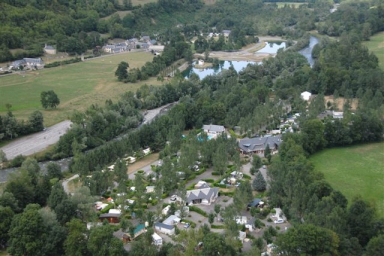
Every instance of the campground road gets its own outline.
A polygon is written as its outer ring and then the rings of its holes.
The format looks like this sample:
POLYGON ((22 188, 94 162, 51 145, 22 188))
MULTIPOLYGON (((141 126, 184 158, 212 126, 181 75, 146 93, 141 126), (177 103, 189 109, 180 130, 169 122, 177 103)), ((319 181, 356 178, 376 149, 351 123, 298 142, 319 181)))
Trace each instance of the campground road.
POLYGON ((47 128, 45 129, 47 130, 36 133, 17 139, 14 141, 1 148, 0 149, 4 151, 8 160, 11 160, 17 156, 20 155, 28 156, 41 151, 45 149, 49 146, 58 142, 61 135, 65 134, 67 130, 71 127, 72 121, 67 120, 47 128))

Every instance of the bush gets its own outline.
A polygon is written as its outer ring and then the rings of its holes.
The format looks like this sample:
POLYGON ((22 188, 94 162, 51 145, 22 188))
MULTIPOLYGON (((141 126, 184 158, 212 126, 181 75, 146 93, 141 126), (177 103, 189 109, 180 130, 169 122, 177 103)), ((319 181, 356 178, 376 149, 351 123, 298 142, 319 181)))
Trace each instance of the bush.
POLYGON ((214 176, 220 176, 220 173, 216 171, 213 171, 212 174, 214 176))
POLYGON ((11 164, 10 162, 11 167, 17 167, 21 166, 22 162, 26 160, 26 157, 22 155, 17 155, 13 160, 12 158, 11 164))
POLYGON ((227 188, 227 186, 225 184, 215 183, 212 185, 215 187, 223 188, 227 188))
POLYGON ((208 183, 214 183, 214 179, 201 179, 204 181, 208 183))
POLYGON ((270 218, 267 219, 268 222, 272 222, 272 219, 270 218))
POLYGON ((217 225, 211 224, 211 228, 214 229, 225 229, 225 226, 223 225, 217 225))
POLYGON ((108 206, 101 210, 99 212, 103 214, 106 213, 108 213, 111 208, 112 210, 113 206, 114 205, 110 204, 108 206))
POLYGON ((227 192, 221 191, 218 193, 222 196, 228 196, 233 197, 235 192, 233 191, 231 192, 227 192))
POLYGON ((193 211, 200 214, 201 215, 205 217, 208 217, 208 214, 206 212, 199 208, 195 206, 189 206, 189 210, 192 211, 193 211))
POLYGON ((256 219, 254 223, 255 227, 257 228, 261 228, 265 226, 265 224, 261 221, 258 219, 256 219))
POLYGON ((186 188, 186 190, 191 190, 195 189, 195 185, 198 183, 192 183, 191 185, 186 188))
POLYGON ((243 174, 243 178, 246 179, 250 180, 251 178, 249 175, 245 174, 243 174))

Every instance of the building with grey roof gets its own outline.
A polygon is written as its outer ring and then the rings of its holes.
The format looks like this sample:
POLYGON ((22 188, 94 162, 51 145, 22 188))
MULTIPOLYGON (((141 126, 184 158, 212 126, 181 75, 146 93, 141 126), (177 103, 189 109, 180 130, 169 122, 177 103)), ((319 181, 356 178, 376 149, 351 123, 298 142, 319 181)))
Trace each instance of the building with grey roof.
POLYGON ((191 190, 187 191, 186 198, 186 204, 189 205, 198 204, 202 204, 209 205, 215 201, 218 196, 219 190, 220 189, 216 187, 214 188, 206 188, 191 190))
POLYGON ((256 154, 262 156, 264 155, 264 152, 268 144, 272 154, 276 154, 280 145, 282 142, 281 135, 276 135, 278 136, 270 136, 251 138, 245 138, 240 140, 239 143, 239 149, 242 154, 256 154))
POLYGON ((204 132, 208 134, 209 135, 216 135, 221 134, 225 132, 225 130, 224 126, 217 125, 213 125, 211 124, 209 125, 203 125, 203 128, 204 132))
POLYGON ((169 235, 174 235, 175 233, 175 227, 173 225, 163 224, 165 223, 156 222, 154 226, 155 230, 156 230, 162 233, 169 235))

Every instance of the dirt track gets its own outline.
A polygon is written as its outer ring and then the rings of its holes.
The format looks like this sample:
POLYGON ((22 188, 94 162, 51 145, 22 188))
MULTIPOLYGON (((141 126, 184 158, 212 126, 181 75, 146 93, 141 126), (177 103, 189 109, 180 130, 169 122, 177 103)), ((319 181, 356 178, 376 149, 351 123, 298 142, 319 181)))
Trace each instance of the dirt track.
POLYGON ((63 135, 70 126, 72 122, 68 120, 66 120, 48 128, 44 131, 29 135, 16 140, 1 148, 0 149, 3 150, 6 155, 8 160, 10 160, 21 154, 27 156, 42 151, 50 145, 55 144, 59 139, 61 135, 63 135))

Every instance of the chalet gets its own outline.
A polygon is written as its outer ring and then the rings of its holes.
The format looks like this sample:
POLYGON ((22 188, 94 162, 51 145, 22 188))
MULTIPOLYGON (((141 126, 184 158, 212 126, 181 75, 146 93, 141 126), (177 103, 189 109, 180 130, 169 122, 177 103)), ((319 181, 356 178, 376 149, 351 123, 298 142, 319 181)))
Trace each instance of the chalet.
POLYGON ((219 190, 220 189, 216 187, 214 188, 206 188, 198 189, 187 191, 186 198, 186 204, 188 205, 201 204, 209 205, 214 202, 218 196, 219 190))
POLYGON ((257 198, 255 199, 247 205, 247 208, 248 210, 253 207, 261 207, 265 204, 264 203, 260 198, 257 198))
POLYGON ((102 221, 106 220, 110 223, 119 223, 120 221, 121 212, 120 214, 118 213, 107 213, 105 214, 101 214, 99 217, 100 220, 102 221))
POLYGON ((170 225, 158 222, 159 223, 155 223, 154 227, 156 231, 169 235, 174 235, 175 233, 175 229, 174 225, 170 225))
POLYGON ((239 149, 242 154, 256 154, 260 156, 263 156, 268 144, 272 154, 276 154, 281 143, 282 143, 281 136, 282 135, 278 135, 276 136, 270 136, 251 138, 245 138, 240 140, 239 143, 239 149))
POLYGON ((209 136, 216 136, 221 134, 225 132, 225 130, 224 126, 216 125, 212 125, 213 124, 209 125, 204 125, 203 127, 203 131, 209 136))

